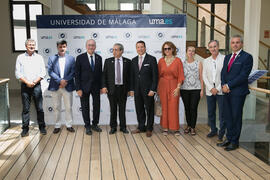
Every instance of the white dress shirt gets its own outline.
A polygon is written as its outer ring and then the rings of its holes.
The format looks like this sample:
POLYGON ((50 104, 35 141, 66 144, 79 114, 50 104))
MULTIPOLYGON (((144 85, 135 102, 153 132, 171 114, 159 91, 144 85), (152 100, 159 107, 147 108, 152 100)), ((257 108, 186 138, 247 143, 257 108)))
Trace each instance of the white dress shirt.
POLYGON ((117 83, 117 64, 118 60, 119 59, 115 58, 115 85, 123 85, 123 58, 121 57, 119 58, 120 62, 120 67, 121 81, 120 83, 117 83))
POLYGON ((33 53, 32 56, 30 56, 26 53, 22 53, 24 54, 21 54, 17 57, 15 71, 15 75, 17 79, 24 78, 29 81, 32 82, 36 80, 38 78, 44 78, 46 75, 45 65, 42 56, 36 53, 33 53))
POLYGON ((87 55, 89 60, 90 66, 92 65, 91 62, 91 57, 92 56, 94 64, 95 66, 95 56, 94 52, 91 56, 88 52, 87 51, 87 55))
POLYGON ((218 95, 222 95, 221 80, 221 71, 223 67, 224 58, 225 56, 219 53, 216 59, 214 60, 212 56, 209 57, 203 61, 203 79, 205 86, 206 94, 207 96, 211 96, 213 94, 209 91, 213 88, 216 88, 218 91, 218 95), (214 63, 215 61, 215 65, 214 63))
MULTIPOLYGON (((238 57, 239 53, 243 50, 241 48, 240 50, 236 52, 236 55, 234 60, 238 57)), ((233 51, 229 61, 228 60, 228 64, 229 64, 234 54, 233 51)))
POLYGON ((59 59, 59 66, 60 72, 60 76, 63 80, 64 76, 64 72, 65 68, 66 58, 64 57, 59 56, 58 61, 59 59))

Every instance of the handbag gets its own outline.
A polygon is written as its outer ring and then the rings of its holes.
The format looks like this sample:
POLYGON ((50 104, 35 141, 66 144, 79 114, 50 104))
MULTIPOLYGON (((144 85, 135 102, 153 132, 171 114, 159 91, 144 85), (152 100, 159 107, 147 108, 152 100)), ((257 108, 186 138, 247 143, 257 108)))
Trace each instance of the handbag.
POLYGON ((156 116, 161 117, 162 115, 162 108, 159 95, 156 94, 154 98, 154 112, 156 116))

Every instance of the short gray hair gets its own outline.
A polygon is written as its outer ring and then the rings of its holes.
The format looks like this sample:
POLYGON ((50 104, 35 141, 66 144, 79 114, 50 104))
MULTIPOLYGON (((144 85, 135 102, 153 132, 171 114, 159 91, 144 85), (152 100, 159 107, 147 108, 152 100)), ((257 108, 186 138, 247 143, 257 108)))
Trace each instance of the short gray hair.
POLYGON ((124 46, 120 43, 115 43, 114 46, 118 46, 121 51, 124 51, 124 46))
POLYGON ((237 34, 235 36, 234 34, 231 38, 231 40, 234 38, 240 38, 241 43, 243 43, 243 37, 241 35, 237 34))
POLYGON ((33 39, 30 38, 25 41, 25 47, 28 43, 29 42, 34 42, 36 45, 36 41, 33 39))
POLYGON ((213 43, 211 42, 216 42, 217 46, 219 46, 219 41, 217 40, 210 40, 208 44, 209 47, 209 44, 213 43))
POLYGON ((86 42, 86 46, 89 41, 93 41, 95 44, 96 47, 96 41, 93 39, 88 39, 86 42))

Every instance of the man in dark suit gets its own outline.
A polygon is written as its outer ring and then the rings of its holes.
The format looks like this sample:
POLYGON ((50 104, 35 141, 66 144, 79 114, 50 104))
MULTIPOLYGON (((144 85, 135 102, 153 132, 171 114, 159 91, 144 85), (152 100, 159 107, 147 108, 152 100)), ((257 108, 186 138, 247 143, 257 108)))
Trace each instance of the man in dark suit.
POLYGON ((126 128, 126 117, 125 113, 126 107, 127 96, 130 90, 130 70, 131 60, 121 56, 123 55, 124 49, 123 45, 117 42, 113 47, 113 53, 114 57, 109 58, 105 60, 102 79, 103 86, 102 92, 107 93, 110 105, 110 113, 111 111, 110 119, 110 123, 111 129, 109 134, 114 134, 117 130, 117 106, 119 110, 120 130, 124 133, 130 133, 126 128))
MULTIPOLYGON (((154 120, 154 95, 157 89, 158 79, 158 68, 156 58, 146 53, 146 47, 144 41, 138 41, 136 44, 136 50, 139 55, 132 59, 131 74, 131 90, 134 91, 135 99, 135 104, 138 123, 138 128, 131 133, 135 133, 146 132, 146 137, 151 137, 153 128, 154 120), (147 119, 147 123, 145 126, 146 120, 147 119), (147 114, 147 118, 146 117, 147 114)), ((133 95, 133 93, 130 94, 133 95)))
POLYGON ((102 58, 98 54, 94 53, 96 48, 96 42, 92 39, 86 41, 86 48, 87 52, 77 56, 76 61, 76 69, 75 73, 76 89, 77 93, 80 98, 82 110, 82 114, 85 125, 86 130, 86 134, 91 135, 92 133, 91 129, 97 132, 102 132, 101 128, 98 126, 100 113, 100 94, 102 82, 102 58), (91 93, 93 101, 93 116, 92 127, 91 125, 89 111, 90 110, 89 103, 89 99, 91 93))
POLYGON ((253 60, 252 55, 242 50, 243 45, 243 41, 242 36, 236 35, 231 38, 231 48, 234 53, 225 56, 223 68, 221 74, 221 80, 222 90, 225 94, 224 99, 224 117, 226 125, 227 133, 226 135, 227 139, 223 142, 216 145, 220 147, 225 147, 226 151, 236 150, 239 146, 239 140, 241 132, 242 124, 242 116, 243 108, 246 96, 249 94, 248 83, 248 77, 252 69, 253 64, 253 60))
POLYGON ((75 132, 74 128, 72 128, 72 105, 73 93, 72 93, 75 89, 74 79, 75 73, 75 61, 74 57, 66 54, 67 44, 66 40, 61 40, 57 42, 57 46, 58 54, 49 57, 48 64, 48 73, 51 79, 49 85, 48 90, 52 92, 52 96, 53 106, 55 113, 55 118, 56 124, 53 133, 57 133, 60 132, 61 123, 60 120, 61 107, 62 97, 63 97, 65 107, 65 111, 66 127, 69 132, 75 132))

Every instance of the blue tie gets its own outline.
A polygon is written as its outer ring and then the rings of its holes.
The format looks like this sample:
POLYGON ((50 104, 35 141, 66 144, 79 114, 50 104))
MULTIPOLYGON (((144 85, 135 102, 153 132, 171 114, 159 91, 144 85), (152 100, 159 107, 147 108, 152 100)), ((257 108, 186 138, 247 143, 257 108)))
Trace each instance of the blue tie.
POLYGON ((90 56, 91 60, 91 67, 94 72, 94 65, 93 56, 90 56))

